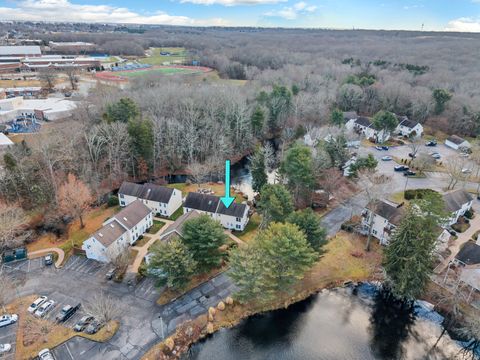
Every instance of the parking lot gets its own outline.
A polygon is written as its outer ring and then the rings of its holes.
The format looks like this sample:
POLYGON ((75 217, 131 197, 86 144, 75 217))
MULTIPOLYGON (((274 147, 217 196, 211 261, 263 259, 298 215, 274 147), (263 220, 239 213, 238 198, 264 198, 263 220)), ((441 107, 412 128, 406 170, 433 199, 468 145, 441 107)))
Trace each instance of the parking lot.
POLYGON ((0 328, 0 344, 4 344, 7 343, 11 345, 12 346, 12 350, 8 353, 0 354, 0 359, 5 360, 13 360, 15 357, 15 352, 16 334, 17 324, 13 324, 2 328, 0 328))

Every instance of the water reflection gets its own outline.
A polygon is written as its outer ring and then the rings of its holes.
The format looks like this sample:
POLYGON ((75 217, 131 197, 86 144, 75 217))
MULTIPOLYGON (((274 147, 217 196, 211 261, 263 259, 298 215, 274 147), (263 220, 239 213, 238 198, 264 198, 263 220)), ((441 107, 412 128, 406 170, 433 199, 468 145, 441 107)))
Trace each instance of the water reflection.
POLYGON ((434 355, 428 353, 441 331, 439 325, 420 316, 409 306, 397 302, 387 293, 356 294, 349 289, 337 289, 330 291, 325 291, 302 302, 288 308, 249 318, 234 328, 221 330, 206 340, 195 345, 184 358, 190 360, 314 360, 378 360, 403 359, 407 360, 430 359, 449 359, 458 354, 459 347, 447 336, 439 345, 434 355))

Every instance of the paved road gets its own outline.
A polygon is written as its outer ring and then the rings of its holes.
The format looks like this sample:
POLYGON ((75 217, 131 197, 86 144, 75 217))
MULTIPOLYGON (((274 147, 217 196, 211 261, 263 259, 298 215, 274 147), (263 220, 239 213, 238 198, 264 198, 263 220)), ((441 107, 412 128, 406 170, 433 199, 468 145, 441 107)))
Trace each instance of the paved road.
MULTIPOLYGON (((53 318, 64 305, 79 302, 84 304, 90 300, 93 294, 104 291, 117 300, 122 315, 120 329, 112 339, 106 343, 97 343, 81 338, 75 338, 53 350, 58 359, 93 360, 113 360, 140 359, 143 354, 154 345, 173 332, 176 326, 181 322, 206 312, 209 306, 213 306, 233 292, 233 287, 226 275, 222 274, 188 293, 169 305, 161 306, 155 304, 161 290, 156 288, 153 279, 145 278, 134 286, 107 281, 104 276, 109 269, 109 266, 78 256, 72 256, 62 269, 44 266, 41 258, 29 260, 3 267, 6 272, 16 279, 18 296, 24 296, 32 294, 46 295, 57 302, 55 309, 46 318, 53 318)), ((1 331, 0 340, 11 341, 13 332, 1 331)), ((81 311, 66 323, 71 327, 84 313, 81 311)))

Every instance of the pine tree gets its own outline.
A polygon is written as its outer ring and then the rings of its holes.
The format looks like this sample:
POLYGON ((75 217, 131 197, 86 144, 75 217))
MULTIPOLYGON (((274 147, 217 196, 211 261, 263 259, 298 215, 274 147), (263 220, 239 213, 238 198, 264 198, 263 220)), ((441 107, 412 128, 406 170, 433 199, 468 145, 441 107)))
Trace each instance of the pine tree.
POLYGON ((322 251, 322 247, 326 244, 327 240, 327 234, 326 229, 320 226, 319 218, 317 216, 311 208, 308 208, 303 210, 293 212, 287 217, 286 221, 292 224, 296 225, 305 233, 307 241, 310 245, 316 252, 321 253, 322 251))
POLYGON ((330 117, 330 123, 338 127, 342 127, 344 124, 344 118, 343 113, 342 111, 338 109, 335 109, 331 112, 330 117))
POLYGON ((255 192, 260 192, 261 188, 267 183, 268 179, 266 171, 266 165, 264 148, 258 146, 256 150, 250 159, 250 169, 252 177, 252 187, 255 192))
POLYGON ((260 191, 260 198, 257 204, 257 209, 263 218, 263 222, 262 227, 273 221, 279 222, 283 222, 294 209, 293 200, 291 195, 287 189, 283 185, 277 184, 265 184, 260 191))
POLYGON ((252 130, 255 136, 259 136, 262 134, 265 121, 265 114, 262 108, 263 107, 257 106, 254 111, 251 118, 251 124, 252 130))
POLYGON ((193 258, 197 263, 197 273, 200 273, 208 271, 220 265, 222 255, 219 249, 226 241, 226 236, 221 225, 206 214, 186 221, 183 226, 183 242, 187 247, 193 258))
POLYGON ((165 286, 176 289, 182 289, 187 285, 195 271, 196 263, 186 247, 178 237, 167 243, 161 242, 157 245, 153 247, 152 252, 153 255, 148 266, 149 275, 150 274, 158 279, 157 285, 160 286, 167 285, 165 286))

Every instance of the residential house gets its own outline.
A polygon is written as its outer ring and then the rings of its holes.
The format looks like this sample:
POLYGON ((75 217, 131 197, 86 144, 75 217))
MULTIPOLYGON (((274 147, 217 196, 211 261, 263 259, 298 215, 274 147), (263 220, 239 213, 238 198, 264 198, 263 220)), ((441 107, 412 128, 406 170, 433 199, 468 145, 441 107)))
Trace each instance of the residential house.
POLYGON ((471 147, 470 143, 466 140, 456 135, 453 135, 448 137, 445 141, 445 145, 455 150, 458 150, 467 149, 471 147))
POLYGON ((397 116, 398 122, 398 124, 395 130, 395 133, 401 136, 412 137, 413 137, 417 138, 422 136, 423 132, 423 126, 418 122, 410 120, 405 116, 397 116))
POLYGON ((238 204, 234 202, 227 208, 224 206, 219 197, 212 195, 190 192, 187 196, 184 203, 184 214, 195 210, 202 214, 206 214, 210 216, 221 223, 224 228, 234 230, 243 231, 249 220, 249 206, 245 204, 238 204))
POLYGON ((164 230, 160 237, 160 240, 168 242, 172 240, 177 237, 183 238, 183 227, 186 221, 199 217, 201 215, 197 210, 193 210, 183 214, 173 223, 164 230))
POLYGON ((82 248, 86 253, 87 258, 103 262, 109 262, 110 256, 130 245, 134 244, 153 224, 153 218, 152 211, 140 201, 136 200, 123 209, 114 216, 103 223, 103 226, 82 243, 82 248))
MULTIPOLYGON (((372 231, 372 236, 378 239, 381 245, 388 245, 392 234, 405 215, 405 208, 401 205, 379 200, 368 204, 362 213, 362 227, 364 233, 368 233, 371 225, 372 231)), ((446 249, 450 236, 449 232, 439 226, 436 246, 436 250, 440 252, 446 249)))
POLYGON ((120 206, 126 206, 136 200, 140 200, 156 214, 160 216, 169 217, 182 206, 182 193, 180 190, 149 183, 143 184, 137 184, 129 182, 123 182, 118 192, 120 206))
POLYGON ((350 119, 345 125, 348 130, 352 130, 359 134, 364 136, 368 139, 373 139, 377 142, 385 141, 390 138, 390 133, 386 132, 383 130, 378 130, 374 128, 372 123, 369 118, 361 116, 357 117, 359 118, 354 119, 350 119))
POLYGON ((351 112, 343 112, 343 115, 345 124, 353 120, 354 121, 358 118, 358 114, 354 111, 349 111, 351 112))
POLYGON ((473 202, 473 197, 466 191, 462 189, 449 192, 443 195, 443 199, 445 204, 445 208, 448 213, 451 214, 445 226, 449 226, 454 224, 458 221, 459 217, 463 216, 467 211, 471 209, 473 202))
POLYGON ((454 262, 459 265, 465 266, 476 265, 480 265, 480 245, 473 241, 470 240, 465 243, 455 257, 454 262))
POLYGON ((368 204, 362 213, 362 228, 365 233, 369 233, 371 227, 371 233, 373 237, 377 238, 382 245, 388 245, 392 232, 399 224, 404 215, 405 211, 402 206, 395 205, 392 203, 387 203, 386 201, 378 200, 368 204))

